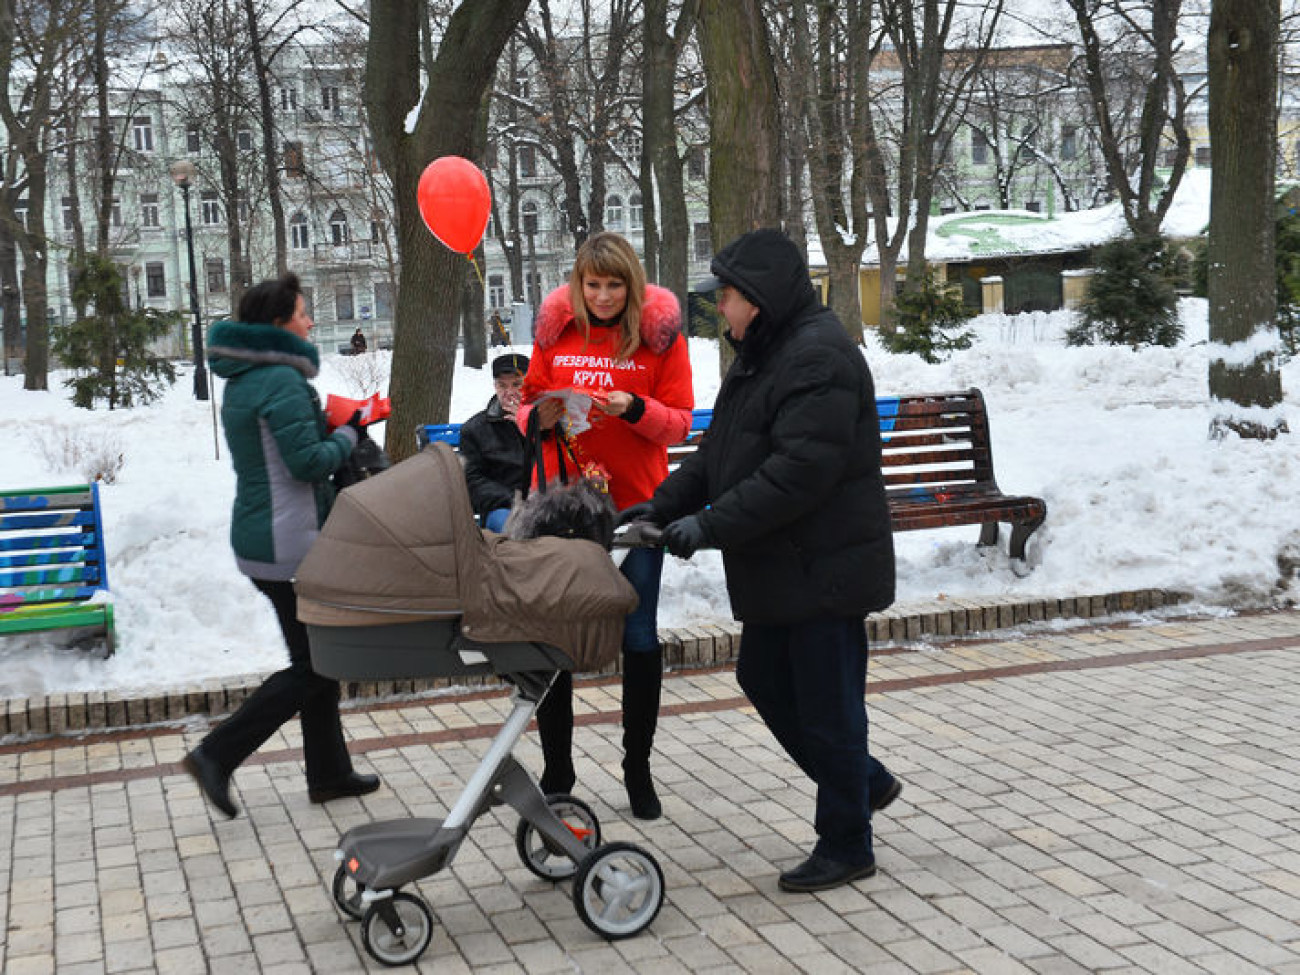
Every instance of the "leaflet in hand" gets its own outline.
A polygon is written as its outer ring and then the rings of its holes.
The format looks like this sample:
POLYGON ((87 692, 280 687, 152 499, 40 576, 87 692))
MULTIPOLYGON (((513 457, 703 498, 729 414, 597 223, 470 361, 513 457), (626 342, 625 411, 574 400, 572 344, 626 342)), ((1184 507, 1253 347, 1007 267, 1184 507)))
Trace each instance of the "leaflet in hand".
POLYGON ((604 402, 606 398, 604 394, 595 390, 571 387, 539 392, 533 399, 534 406, 547 398, 559 399, 565 403, 565 413, 560 422, 567 433, 571 436, 575 436, 589 429, 591 425, 588 415, 593 404, 604 402))

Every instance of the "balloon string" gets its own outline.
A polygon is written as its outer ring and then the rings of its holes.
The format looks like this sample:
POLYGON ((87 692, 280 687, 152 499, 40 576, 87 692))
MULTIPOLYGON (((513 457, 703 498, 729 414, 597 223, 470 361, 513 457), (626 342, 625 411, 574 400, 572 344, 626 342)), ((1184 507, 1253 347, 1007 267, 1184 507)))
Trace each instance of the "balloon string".
POLYGON ((485 282, 481 271, 474 256, 467 253, 465 256, 472 265, 478 278, 481 288, 486 289, 485 282))

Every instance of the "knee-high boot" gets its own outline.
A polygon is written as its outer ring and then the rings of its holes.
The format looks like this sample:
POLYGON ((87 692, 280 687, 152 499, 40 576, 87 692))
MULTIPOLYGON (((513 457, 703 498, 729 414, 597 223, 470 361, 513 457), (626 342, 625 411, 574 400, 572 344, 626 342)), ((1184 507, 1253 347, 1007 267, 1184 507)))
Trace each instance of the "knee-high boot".
POLYGON ((657 724, 662 682, 662 649, 652 651, 623 653, 623 692, 622 701, 625 756, 623 762, 624 777, 633 815, 640 819, 651 820, 659 818, 662 813, 661 803, 656 794, 650 770, 650 757, 657 724))
POLYGON ((573 726, 572 691, 572 674, 565 671, 559 674, 538 709, 536 715, 545 764, 539 785, 544 795, 567 794, 572 791, 576 779, 571 753, 573 726))

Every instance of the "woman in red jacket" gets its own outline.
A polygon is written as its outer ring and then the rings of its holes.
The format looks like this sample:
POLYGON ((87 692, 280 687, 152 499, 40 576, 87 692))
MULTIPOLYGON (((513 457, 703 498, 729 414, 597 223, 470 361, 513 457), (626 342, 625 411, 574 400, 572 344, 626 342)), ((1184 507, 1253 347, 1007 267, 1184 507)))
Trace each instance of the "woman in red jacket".
MULTIPOLYGON (((535 345, 525 382, 524 401, 535 403, 541 429, 552 430, 566 409, 559 398, 540 398, 548 391, 572 387, 591 393, 596 404, 588 417, 590 427, 573 438, 578 463, 595 462, 607 473, 613 502, 621 509, 648 500, 667 473, 667 446, 686 438, 694 400, 688 347, 681 333, 681 310, 674 293, 646 282, 644 268, 627 240, 608 231, 590 237, 578 250, 568 285, 558 288, 544 299, 534 325, 535 345)), ((621 568, 638 593, 640 605, 627 619, 623 643, 623 682, 624 776, 633 815, 646 820, 662 815, 649 764, 659 705, 663 658, 657 636, 657 607, 664 552, 657 548, 629 550, 621 568)), ((546 767, 540 783, 545 794, 568 793, 576 780, 571 758, 572 718, 572 677, 564 672, 537 712, 546 767)), ((526 429, 528 410, 522 410, 518 422, 526 429)))

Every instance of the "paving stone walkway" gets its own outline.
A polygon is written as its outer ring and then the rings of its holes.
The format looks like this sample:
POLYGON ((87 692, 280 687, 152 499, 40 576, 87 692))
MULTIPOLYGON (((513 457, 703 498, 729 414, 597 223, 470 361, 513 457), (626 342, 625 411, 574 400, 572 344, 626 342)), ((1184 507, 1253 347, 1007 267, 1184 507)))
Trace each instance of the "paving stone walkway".
MULTIPOLYGON (((1009 638, 890 648, 872 657, 870 696, 873 750, 907 782, 904 796, 876 823, 878 876, 819 896, 778 892, 775 876, 810 848, 812 792, 741 697, 730 670, 688 672, 667 678, 656 769, 666 816, 649 825, 630 818, 619 778, 618 684, 606 679, 578 684, 578 791, 597 808, 606 840, 631 840, 655 852, 667 879, 667 902, 649 932, 609 944, 587 930, 573 910, 569 885, 544 883, 523 867, 514 848, 515 814, 495 809, 478 821, 450 869, 415 886, 433 907, 438 928, 417 969, 424 972, 991 973, 1300 973, 1300 612, 1277 613, 1083 629, 1035 623, 1009 638)), ((443 815, 509 708, 502 693, 481 692, 362 706, 344 717, 358 767, 381 773, 386 787, 369 798, 313 807, 306 799, 296 727, 286 728, 236 774, 238 820, 215 818, 177 762, 203 733, 203 722, 0 745, 0 969, 7 974, 121 972, 343 973, 383 970, 363 952, 355 922, 344 923, 327 889, 339 832, 372 819, 443 815)), ((541 757, 530 733, 515 754, 535 770, 541 757)))

